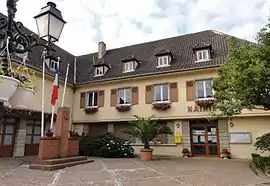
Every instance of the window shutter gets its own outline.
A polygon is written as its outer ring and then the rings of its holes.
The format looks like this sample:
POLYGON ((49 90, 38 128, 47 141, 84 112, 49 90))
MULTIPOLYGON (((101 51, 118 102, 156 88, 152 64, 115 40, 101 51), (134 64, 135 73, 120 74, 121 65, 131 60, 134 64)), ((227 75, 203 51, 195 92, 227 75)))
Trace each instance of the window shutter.
POLYGON ((111 106, 116 106, 117 102, 117 98, 116 89, 112 89, 111 92, 111 98, 110 103, 111 101, 111 106))
POLYGON ((152 85, 147 85, 145 91, 146 89, 145 93, 146 91, 145 96, 145 103, 148 104, 152 104, 153 98, 153 96, 152 85))
POLYGON ((102 91, 99 91, 98 98, 98 106, 100 107, 104 107, 104 90, 100 90, 102 91))
POLYGON ((132 104, 134 105, 138 104, 138 98, 139 100, 138 96, 139 98, 138 93, 138 87, 132 87, 132 104))
POLYGON ((86 93, 85 92, 81 92, 80 97, 80 108, 85 108, 85 101, 86 93))
POLYGON ((186 95, 187 101, 194 101, 195 99, 195 81, 187 81, 186 84, 186 95))
POLYGON ((170 83, 170 98, 171 102, 178 102, 178 83, 176 82, 172 83, 170 83))

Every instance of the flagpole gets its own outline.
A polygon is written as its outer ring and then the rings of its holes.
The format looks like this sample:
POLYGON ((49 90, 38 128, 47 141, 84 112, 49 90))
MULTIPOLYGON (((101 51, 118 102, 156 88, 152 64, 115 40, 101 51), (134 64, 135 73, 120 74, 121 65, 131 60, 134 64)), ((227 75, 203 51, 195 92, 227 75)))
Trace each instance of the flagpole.
POLYGON ((50 129, 53 129, 53 122, 54 118, 55 106, 53 104, 52 109, 52 113, 51 118, 50 129))
POLYGON ((45 90, 44 92, 45 88, 45 59, 46 51, 44 51, 43 54, 43 63, 42 78, 42 104, 41 102, 42 106, 41 119, 41 137, 44 137, 44 94, 45 90))
POLYGON ((66 90, 67 80, 69 71, 69 67, 70 65, 68 62, 67 70, 66 71, 66 75, 64 85, 64 87, 62 99, 61 107, 63 107, 64 103, 64 101, 66 90))
MULTIPOLYGON (((54 111, 55 113, 55 104, 57 100, 56 98, 55 100, 54 89, 56 85, 59 87, 59 78, 58 80, 59 76, 58 78, 59 69, 60 61, 60 57, 58 57, 57 65, 55 74, 55 78, 53 84, 52 96, 51 103, 53 105, 52 107, 51 120, 50 125, 50 129, 53 129, 54 111)), ((57 92, 57 96, 58 98, 58 94, 57 92)), ((58 90, 57 91, 58 93, 58 90)))

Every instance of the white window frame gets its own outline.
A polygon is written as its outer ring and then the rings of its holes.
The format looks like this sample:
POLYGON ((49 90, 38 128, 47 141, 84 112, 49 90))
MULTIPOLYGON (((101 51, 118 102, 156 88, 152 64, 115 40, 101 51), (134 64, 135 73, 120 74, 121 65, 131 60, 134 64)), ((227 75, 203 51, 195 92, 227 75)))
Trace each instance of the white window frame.
POLYGON ((214 90, 212 87, 212 97, 206 97, 206 82, 207 80, 211 80, 211 84, 213 85, 213 79, 200 79, 202 80, 197 80, 196 83, 196 99, 199 100, 206 100, 211 99, 209 100, 214 99, 214 90), (203 83, 204 94, 204 98, 198 98, 198 92, 197 83, 198 81, 202 81, 203 83))
POLYGON ((92 92, 87 92, 85 102, 85 107, 88 108, 97 108, 98 106, 99 96, 99 92, 97 91, 90 91, 92 92), (97 105, 94 105, 94 101, 95 103, 94 99, 95 95, 94 97, 95 94, 93 93, 97 93, 97 105), (90 105, 88 105, 90 96, 91 93, 92 95, 92 104, 90 105))
POLYGON ((128 106, 132 104, 132 92, 131 88, 118 88, 117 91, 117 105, 128 105, 128 106), (130 94, 130 103, 128 103, 120 104, 119 101, 120 100, 119 93, 120 90, 124 90, 124 102, 126 102, 127 98, 127 90, 129 90, 130 94))
POLYGON ((166 56, 159 56, 158 59, 158 63, 157 67, 160 68, 161 67, 165 67, 170 66, 170 60, 169 62, 170 59, 168 55, 164 55, 166 56), (167 61, 166 63, 164 62, 167 61))
POLYGON ((207 49, 202 50, 196 51, 196 62, 201 62, 210 60, 210 51, 207 49), (202 59, 199 59, 200 53, 202 57, 202 59), (205 57, 204 55, 205 52, 205 57))
POLYGON ((49 66, 51 70, 51 71, 55 71, 57 66, 58 66, 58 72, 59 70, 59 66, 58 61, 52 60, 49 61, 49 66))
MULTIPOLYGON (((23 53, 15 53, 15 55, 23 59, 27 54, 27 52, 23 53)), ((24 48, 25 47, 21 44, 18 44, 17 47, 17 49, 23 50, 24 48)))
POLYGON ((95 70, 95 77, 102 76, 104 75, 105 70, 103 66, 99 67, 96 67, 95 70), (99 74, 98 72, 99 70, 99 74))
POLYGON ((125 62, 124 65, 124 72, 133 72, 135 68, 134 67, 135 65, 133 61, 128 61, 130 62, 125 62))
POLYGON ((154 85, 153 91, 154 89, 153 94, 153 99, 154 103, 170 103, 170 91, 169 84, 157 84, 159 85, 154 85), (156 86, 160 86, 161 92, 161 101, 157 101, 155 100, 156 96, 155 93, 156 95, 155 88, 156 86), (163 87, 164 85, 168 86, 168 100, 163 100, 163 87))

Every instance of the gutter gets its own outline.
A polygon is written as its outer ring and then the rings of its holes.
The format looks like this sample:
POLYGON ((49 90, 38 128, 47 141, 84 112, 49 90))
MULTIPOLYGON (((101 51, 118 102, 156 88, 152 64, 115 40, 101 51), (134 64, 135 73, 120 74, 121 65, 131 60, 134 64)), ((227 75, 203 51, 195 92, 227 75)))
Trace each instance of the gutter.
POLYGON ((214 65, 210 66, 202 67, 189 68, 185 69, 171 70, 159 72, 154 72, 141 74, 137 74, 128 76, 118 77, 108 79, 104 79, 91 81, 75 84, 78 85, 76 86, 83 85, 91 83, 95 83, 111 81, 116 80, 129 79, 139 77, 155 76, 165 74, 172 73, 183 72, 197 70, 208 69, 220 67, 220 65, 214 65))

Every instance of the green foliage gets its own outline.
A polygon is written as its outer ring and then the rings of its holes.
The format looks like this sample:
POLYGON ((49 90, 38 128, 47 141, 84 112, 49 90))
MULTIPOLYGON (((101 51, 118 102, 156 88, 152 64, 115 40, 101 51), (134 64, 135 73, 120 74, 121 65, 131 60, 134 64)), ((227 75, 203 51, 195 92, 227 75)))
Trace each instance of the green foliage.
POLYGON ((138 120, 131 122, 131 127, 124 130, 124 132, 138 138, 144 143, 144 148, 149 150, 150 146, 149 142, 151 141, 160 134, 168 134, 172 135, 173 133, 172 131, 167 125, 157 121, 158 120, 153 120, 153 116, 146 118, 135 115, 133 116, 138 120))
POLYGON ((233 37, 229 39, 229 51, 227 61, 218 71, 218 77, 214 81, 213 87, 215 91, 215 107, 220 111, 219 115, 230 117, 234 115, 240 114, 243 109, 259 109, 270 110, 270 35, 269 31, 270 27, 268 23, 257 35, 257 44, 242 40, 237 39, 233 37))
POLYGON ((125 139, 118 138, 109 133, 107 133, 107 134, 96 137, 92 137, 87 135, 81 137, 80 142, 79 148, 80 150, 80 155, 89 156, 93 156, 109 158, 129 158, 134 157, 134 150, 130 144, 131 143, 124 140, 125 139))
POLYGON ((35 72, 28 69, 28 67, 20 67, 13 73, 17 74, 15 76, 16 79, 20 80, 20 82, 19 87, 32 90, 33 91, 37 93, 38 92, 38 88, 36 80, 35 72))
POLYGON ((254 145, 256 148, 256 150, 261 150, 262 152, 269 151, 270 151, 270 133, 267 133, 261 136, 256 138, 256 141, 254 145))

